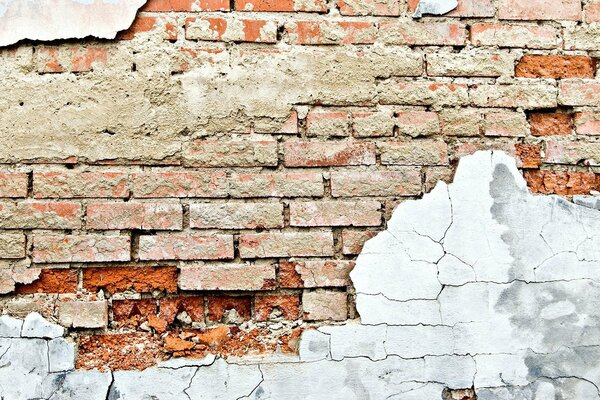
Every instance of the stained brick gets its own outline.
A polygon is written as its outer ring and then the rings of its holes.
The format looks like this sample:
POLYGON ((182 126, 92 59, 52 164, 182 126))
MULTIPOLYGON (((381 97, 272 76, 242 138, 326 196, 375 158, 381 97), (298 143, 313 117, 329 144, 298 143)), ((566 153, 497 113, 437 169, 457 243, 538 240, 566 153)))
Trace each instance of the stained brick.
POLYGON ((511 76, 514 69, 514 56, 508 52, 494 51, 483 51, 478 49, 454 53, 439 52, 427 56, 427 74, 430 76, 445 76, 488 77, 511 76))
POLYGON ((408 167, 402 167, 401 169, 390 171, 379 171, 357 172, 348 171, 331 173, 331 192, 333 197, 384 196, 404 196, 417 195, 421 193, 421 177, 420 168, 408 167))
POLYGON ((228 184, 227 177, 225 172, 187 172, 174 171, 170 172, 149 172, 133 174, 133 185, 132 189, 134 197, 145 198, 178 197, 219 198, 228 196, 228 184))
POLYGON ((262 166, 276 166, 278 162, 277 148, 277 141, 270 139, 263 140, 198 140, 193 142, 186 147, 183 154, 184 163, 189 166, 204 167, 222 167, 237 166, 241 167, 262 166))
POLYGON ((130 261, 130 236, 79 235, 34 235, 33 240, 33 248, 32 257, 34 262, 44 263, 93 262, 124 261, 130 261))
POLYGON ((109 50, 105 47, 84 47, 80 48, 71 48, 71 72, 88 72, 93 70, 95 66, 106 64, 109 56, 109 50))
POLYGON ((191 40, 219 41, 232 42, 248 42, 275 43, 277 40, 277 23, 271 20, 228 18, 211 17, 201 18, 193 17, 186 19, 186 39, 191 40))
POLYGON ((279 203, 245 203, 231 202, 229 203, 212 203, 194 204, 190 205, 190 227, 195 228, 245 229, 268 228, 274 228, 283 227, 284 222, 283 215, 283 204, 279 203))
POLYGON ((483 84, 470 88, 470 93, 471 103, 476 106, 485 107, 520 108, 528 109, 553 108, 557 106, 557 88, 549 84, 518 84, 498 85, 483 84))
POLYGON ((388 79, 379 83, 378 90, 380 97, 380 103, 385 104, 410 105, 421 105, 425 106, 438 105, 454 106, 459 105, 464 105, 468 103, 468 93, 467 86, 463 84, 456 84, 433 81, 409 81, 398 79, 388 79))
POLYGON ((589 23, 600 22, 600 1, 596 0, 591 0, 584 4, 585 22, 589 24, 589 23))
POLYGON ((514 137, 523 137, 529 135, 529 130, 525 114, 521 112, 502 111, 486 112, 485 114, 484 121, 484 134, 487 136, 514 137))
POLYGON ((379 35, 381 39, 385 44, 405 45, 426 45, 443 46, 447 45, 456 46, 464 46, 467 38, 467 33, 465 25, 461 23, 447 22, 416 22, 408 21, 404 20, 381 22, 379 28, 379 35))
POLYGON ((470 34, 471 32, 470 42, 476 46, 491 46, 539 49, 551 49, 559 47, 561 44, 559 31, 555 28, 550 26, 526 25, 519 25, 492 23, 474 23, 471 27, 470 34))
POLYGON ((347 112, 339 111, 333 111, 313 110, 308 113, 306 120, 307 126, 307 133, 311 136, 348 136, 350 129, 350 119, 347 112))
POLYGON ((249 174, 232 174, 230 179, 231 185, 231 196, 235 198, 260 197, 321 197, 324 193, 323 178, 321 173, 299 172, 301 173, 271 173, 249 174))
POLYGON ((64 326, 76 328, 104 328, 107 326, 108 318, 108 312, 107 303, 104 299, 97 301, 63 301, 59 303, 58 308, 59 322, 64 326))
POLYGON ((330 231, 320 232, 274 232, 250 234, 244 234, 240 235, 240 257, 245 258, 295 257, 312 256, 332 256, 334 252, 333 249, 333 236, 330 231))
POLYGON ((360 253, 365 242, 376 235, 379 232, 375 231, 363 230, 358 231, 352 230, 342 230, 342 253, 346 255, 354 255, 360 253))
POLYGON ((28 175, 24 173, 0 173, 0 197, 13 198, 26 197, 28 189, 28 175))
POLYGON ((285 24, 286 31, 292 44, 318 45, 325 44, 373 44, 376 38, 377 29, 374 23, 365 21, 332 21, 328 20, 320 21, 314 21, 295 21, 285 24))
POLYGON ((7 233, 2 233, 4 234, 0 234, 0 259, 24 258, 26 254, 25 249, 26 243, 26 239, 25 235, 18 233, 11 234, 7 233))
POLYGON ((74 293, 77 291, 78 279, 78 271, 74 269, 41 269, 40 277, 32 283, 24 285, 18 285, 16 289, 16 293, 21 294, 44 293, 57 293, 61 294, 68 293, 74 293))
POLYGON ((448 150, 445 142, 436 140, 422 140, 420 141, 394 142, 380 142, 378 145, 381 155, 381 162, 385 165, 448 165, 448 150))
POLYGON ((508 0, 500 0, 498 6, 498 15, 500 19, 521 20, 580 20, 581 16, 581 0, 534 0, 530 1, 508 0))
MULTIPOLYGON (((600 113, 590 112, 581 112, 575 114, 575 129, 578 135, 584 135, 593 136, 600 135, 600 113)), ((569 128, 571 127, 569 124, 569 128)))
POLYGON ((440 132, 440 126, 438 114, 434 112, 424 111, 401 111, 397 113, 396 124, 399 133, 413 137, 430 136, 440 132))
POLYGON ((559 164, 577 164, 581 163, 589 165, 600 165, 600 143, 595 142, 591 143, 585 142, 572 142, 553 140, 546 141, 545 156, 544 161, 548 163, 559 164))
POLYGON ((258 264, 254 265, 244 264, 225 264, 223 265, 204 265, 196 267, 189 266, 181 268, 179 279, 179 287, 183 290, 270 290, 275 288, 275 266, 271 264, 258 264))
POLYGON ((255 319, 258 321, 266 321, 275 318, 281 318, 288 320, 294 320, 299 318, 300 310, 300 300, 298 295, 261 295, 255 297, 255 319))
POLYGON ((305 291, 302 296, 303 316, 305 320, 327 320, 342 321, 347 319, 347 294, 344 292, 322 291, 305 291))
POLYGON ((338 0, 337 5, 341 15, 348 16, 368 15, 379 16, 399 16, 400 14, 401 5, 399 0, 338 0))
POLYGON ((316 260, 314 261, 302 261, 280 262, 279 266, 280 284, 282 288, 306 288, 329 287, 342 287, 350 285, 349 273, 354 268, 354 261, 336 260, 316 260))
POLYGON ((375 145, 371 143, 349 142, 286 142, 284 146, 284 162, 287 167, 309 167, 332 166, 355 165, 370 165, 375 164, 375 145))
POLYGON ((68 202, 23 201, 25 202, 0 202, 0 228, 11 229, 75 229, 81 227, 81 219, 82 209, 80 203, 68 202))
POLYGON ((446 110, 441 113, 441 127, 443 135, 448 136, 465 137, 478 136, 482 133, 483 123, 483 113, 478 109, 463 108, 459 109, 446 110))
POLYGON ((587 56, 569 55, 525 55, 519 61, 514 72, 516 77, 540 78, 593 78, 595 74, 595 64, 592 58, 587 56))
POLYGON ((568 135, 572 133, 572 115, 565 113, 535 113, 530 115, 529 122, 531 129, 531 134, 535 136, 568 135))
POLYGON ((352 112, 352 129, 354 137, 376 137, 393 136, 395 123, 393 113, 392 111, 375 111, 371 112, 352 112))
POLYGON ((33 189, 34 197, 39 198, 124 198, 129 196, 129 191, 128 174, 120 172, 83 172, 79 173, 67 172, 37 172, 33 174, 33 189))
POLYGON ((559 92, 558 101, 560 105, 575 106, 600 106, 600 83, 590 80, 586 81, 562 81, 559 86, 559 92))
POLYGON ((131 202, 123 203, 105 202, 103 203, 90 203, 87 205, 86 220, 86 226, 90 229, 132 229, 155 230, 182 230, 183 214, 182 206, 178 203, 137 203, 131 202))
POLYGON ((372 200, 370 201, 330 201, 308 202, 290 202, 290 226, 377 226, 381 224, 381 202, 372 200))
POLYGON ((233 259, 233 236, 229 235, 159 235, 155 236, 141 236, 139 244, 139 258, 142 260, 198 260, 229 259, 233 259))
POLYGON ((235 2, 235 11, 256 11, 260 12, 264 11, 269 12, 327 12, 327 4, 326 0, 311 0, 307 1, 285 0, 240 0, 235 2))
POLYGON ((170 293, 177 292, 177 268, 173 266, 158 267, 146 266, 137 267, 135 266, 128 266, 126 267, 88 267, 83 270, 83 287, 90 292, 96 292, 101 289, 114 293, 132 290, 140 293, 147 292, 151 292, 155 290, 163 290, 170 293))

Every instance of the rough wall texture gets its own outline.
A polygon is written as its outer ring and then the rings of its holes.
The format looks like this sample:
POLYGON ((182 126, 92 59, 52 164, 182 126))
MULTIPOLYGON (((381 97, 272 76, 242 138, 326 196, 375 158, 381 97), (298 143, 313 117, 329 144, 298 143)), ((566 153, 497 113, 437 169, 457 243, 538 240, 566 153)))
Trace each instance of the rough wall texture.
MULTIPOLYGON (((395 206, 431 190, 437 181, 451 178, 456 159, 479 149, 496 148, 514 154, 532 192, 568 196, 599 190, 600 81, 596 79, 596 58, 600 43, 600 3, 595 1, 461 1, 448 15, 412 19, 418 0, 288 1, 244 0, 149 0, 130 27, 113 41, 22 42, 0 50, 0 291, 1 312, 22 318, 34 310, 66 327, 77 344, 78 368, 141 369, 173 356, 236 355, 297 351, 299 334, 306 328, 357 318, 356 295, 348 275, 364 241, 383 229, 395 206)), ((505 211, 496 211, 504 226, 511 226, 505 211)))

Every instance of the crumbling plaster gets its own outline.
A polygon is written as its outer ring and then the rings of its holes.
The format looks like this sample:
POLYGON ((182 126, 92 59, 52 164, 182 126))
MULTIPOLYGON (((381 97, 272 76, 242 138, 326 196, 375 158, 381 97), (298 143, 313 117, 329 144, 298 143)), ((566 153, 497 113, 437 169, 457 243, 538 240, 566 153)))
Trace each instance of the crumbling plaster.
POLYGON ((501 152, 485 151, 461 159, 452 185, 441 182, 421 199, 399 204, 386 230, 367 242, 351 275, 357 294, 357 307, 362 319, 304 332, 298 356, 273 355, 258 359, 249 357, 222 359, 173 359, 143 371, 75 371, 73 345, 62 337, 64 331, 33 312, 23 321, 6 316, 0 318, 0 399, 7 399, 201 399, 438 399, 444 387, 459 388, 476 387, 478 399, 599 399, 600 371, 597 362, 600 351, 600 253, 600 212, 553 196, 531 196, 513 158, 501 152))

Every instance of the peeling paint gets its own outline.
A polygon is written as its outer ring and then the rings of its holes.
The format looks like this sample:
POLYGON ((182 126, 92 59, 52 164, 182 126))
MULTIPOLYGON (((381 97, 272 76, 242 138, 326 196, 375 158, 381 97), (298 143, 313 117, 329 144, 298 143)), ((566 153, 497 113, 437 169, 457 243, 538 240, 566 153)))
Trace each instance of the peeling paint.
POLYGON ((457 8, 458 4, 457 0, 421 0, 418 5, 412 18, 421 18, 424 14, 438 15, 442 15, 447 13, 457 8))

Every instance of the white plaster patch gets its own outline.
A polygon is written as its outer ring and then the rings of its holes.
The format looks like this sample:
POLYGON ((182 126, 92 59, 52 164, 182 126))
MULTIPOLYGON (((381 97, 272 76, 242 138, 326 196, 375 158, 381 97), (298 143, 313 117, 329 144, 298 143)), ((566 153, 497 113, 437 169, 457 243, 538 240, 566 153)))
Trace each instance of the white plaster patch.
POLYGON ((137 11, 147 0, 4 0, 0 0, 0 46, 7 46, 24 39, 48 41, 57 39, 82 38, 89 36, 94 36, 98 38, 113 39, 119 31, 127 29, 134 20, 137 11))
POLYGON ((418 5, 412 18, 419 18, 426 14, 437 15, 442 15, 447 13, 451 11, 456 8, 458 4, 457 0, 420 0, 418 5))

